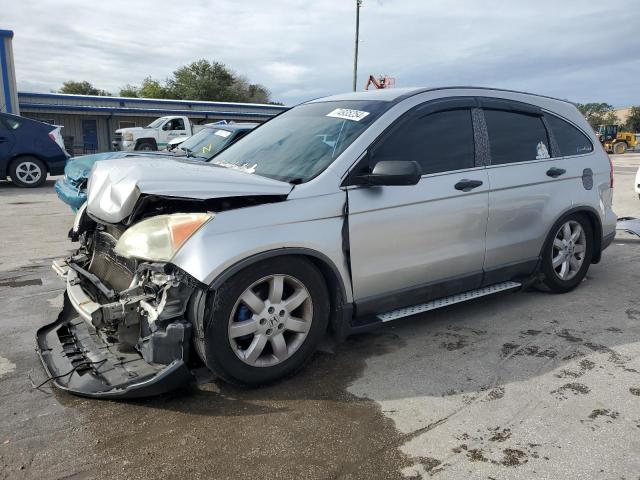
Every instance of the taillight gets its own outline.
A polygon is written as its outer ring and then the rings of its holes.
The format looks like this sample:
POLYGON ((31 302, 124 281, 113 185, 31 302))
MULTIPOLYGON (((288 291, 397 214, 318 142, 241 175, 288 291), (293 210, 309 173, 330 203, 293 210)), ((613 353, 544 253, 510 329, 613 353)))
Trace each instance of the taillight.
POLYGON ((614 186, 614 175, 613 164, 611 159, 612 158, 608 156, 610 167, 610 188, 613 188, 614 186))

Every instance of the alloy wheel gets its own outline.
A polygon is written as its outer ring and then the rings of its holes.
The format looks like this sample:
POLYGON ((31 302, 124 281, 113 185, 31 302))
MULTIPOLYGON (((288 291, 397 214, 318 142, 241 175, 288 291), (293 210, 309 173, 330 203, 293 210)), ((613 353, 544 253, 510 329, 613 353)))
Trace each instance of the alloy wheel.
POLYGON ((552 249, 552 266, 556 274, 561 280, 566 281, 570 280, 575 277, 580 270, 584 262, 586 249, 586 235, 580 223, 574 220, 570 220, 563 224, 559 229, 554 238, 552 249))
POLYGON ((18 179, 25 184, 31 185, 37 183, 40 179, 42 175, 42 171, 39 165, 33 162, 29 161, 23 161, 17 165, 15 172, 18 179))
POLYGON ((280 364, 292 356, 304 342, 309 332, 313 317, 313 306, 311 296, 304 284, 290 275, 274 274, 258 280, 248 287, 240 296, 236 302, 229 318, 228 336, 233 352, 245 363, 254 367, 267 367, 280 364))

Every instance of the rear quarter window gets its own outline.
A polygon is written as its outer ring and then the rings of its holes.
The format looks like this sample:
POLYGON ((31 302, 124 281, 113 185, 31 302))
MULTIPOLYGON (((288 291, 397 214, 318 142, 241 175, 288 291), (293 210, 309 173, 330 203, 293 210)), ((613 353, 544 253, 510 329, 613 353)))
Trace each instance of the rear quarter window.
POLYGON ((560 150, 560 156, 567 156, 584 154, 593 151, 593 146, 590 140, 578 129, 566 121, 548 113, 545 117, 553 133, 553 135, 560 150))
POLYGON ((1 121, 4 125, 4 126, 10 130, 17 130, 21 125, 23 123, 16 119, 10 117, 6 117, 2 116, 1 121))

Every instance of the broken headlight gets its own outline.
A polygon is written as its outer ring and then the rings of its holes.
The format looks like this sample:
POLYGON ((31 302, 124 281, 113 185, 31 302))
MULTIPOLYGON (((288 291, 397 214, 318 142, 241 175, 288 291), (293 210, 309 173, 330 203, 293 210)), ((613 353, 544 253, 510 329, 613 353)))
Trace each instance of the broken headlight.
POLYGON ((151 261, 168 262, 185 242, 200 228, 215 216, 210 213, 190 213, 188 214, 181 214, 159 215, 142 221, 134 225, 125 231, 119 239, 114 249, 117 254, 127 258, 134 258, 151 261))

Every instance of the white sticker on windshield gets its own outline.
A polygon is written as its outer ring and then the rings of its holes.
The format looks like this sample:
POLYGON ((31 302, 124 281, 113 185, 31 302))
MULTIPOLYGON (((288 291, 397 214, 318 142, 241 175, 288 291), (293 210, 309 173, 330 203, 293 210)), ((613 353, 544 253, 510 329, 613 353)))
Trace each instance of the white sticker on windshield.
POLYGON ((368 112, 351 109, 338 108, 330 112, 325 116, 355 121, 359 121, 366 117, 370 113, 368 112))
POLYGON ((217 130, 215 133, 215 135, 222 136, 220 137, 226 138, 231 135, 231 132, 223 130, 217 130))

